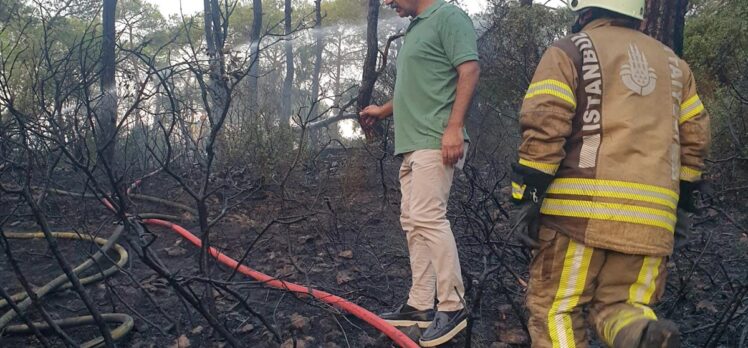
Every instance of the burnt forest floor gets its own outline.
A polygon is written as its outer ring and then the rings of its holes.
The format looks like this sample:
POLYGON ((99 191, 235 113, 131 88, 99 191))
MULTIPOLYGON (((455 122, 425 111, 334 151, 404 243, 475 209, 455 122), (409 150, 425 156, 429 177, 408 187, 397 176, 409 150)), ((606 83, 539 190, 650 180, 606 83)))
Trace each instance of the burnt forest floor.
MULTIPOLYGON (((269 182, 232 210, 212 229, 211 244, 235 259, 241 258, 253 242, 244 264, 268 275, 333 293, 375 312, 393 309, 406 298, 410 277, 405 237, 399 227, 398 159, 384 164, 383 176, 377 161, 355 161, 335 157, 324 160, 312 175, 298 170, 285 187, 269 182)), ((688 246, 668 260, 669 276, 664 298, 655 311, 680 325, 686 347, 713 346, 737 347, 745 344, 747 331, 748 235, 740 226, 748 225, 745 202, 730 204, 727 198, 695 219, 696 228, 688 246)), ((211 279, 221 281, 243 297, 248 305, 281 335, 280 344, 257 317, 246 310, 237 299, 220 289, 204 295, 205 287, 197 282, 199 250, 169 230, 149 226, 155 240, 151 247, 171 272, 177 275, 200 296, 213 296, 220 322, 248 347, 390 347, 391 341, 362 321, 306 296, 268 288, 211 261, 208 273, 211 279)), ((458 243, 467 291, 466 300, 473 312, 472 347, 527 347, 529 339, 523 326, 524 316, 523 299, 526 289, 528 253, 509 237, 504 211, 511 209, 505 193, 494 186, 487 191, 476 190, 475 177, 460 173, 456 176, 449 212, 458 243), (475 305, 480 292, 480 306, 475 305)), ((118 346, 129 347, 228 347, 200 315, 182 300, 168 284, 138 258, 131 245, 123 240, 119 241, 131 254, 123 272, 86 288, 101 312, 121 312, 133 315, 136 327, 118 346)), ((43 204, 54 230, 74 230, 106 237, 115 229, 111 214, 94 200, 50 195, 43 204)), ((43 240, 30 241, 10 240, 11 251, 33 286, 38 287, 62 273, 43 240)), ((43 298, 47 309, 56 319, 89 314, 73 290, 63 290, 43 298)), ((146 179, 137 192, 189 204, 189 198, 164 174, 146 179)), ((190 215, 171 207, 133 201, 133 213, 155 212, 180 215, 188 221, 179 223, 197 235, 199 229, 190 215)), ((62 240, 59 246, 71 265, 83 262, 95 249, 87 242, 62 240)), ((0 259, 0 283, 9 294, 22 290, 4 252, 0 259)), ((6 231, 38 231, 31 215, 20 214, 2 227, 6 231)), ((40 346, 33 336, 1 335, 0 347, 40 346)), ((68 330, 79 343, 96 336, 99 331, 93 326, 68 330)), ((465 332, 444 347, 466 347, 465 332)), ((16 202, 5 197, 0 203, 2 211, 11 211, 16 202)), ((74 190, 75 182, 71 181, 56 188, 74 190)), ((215 198, 213 215, 220 211, 221 199, 215 198)), ((31 309, 29 317, 40 321, 40 315, 31 309)), ((405 329, 410 336, 417 337, 417 329, 405 329)), ((51 342, 61 346, 62 342, 50 335, 51 342)))

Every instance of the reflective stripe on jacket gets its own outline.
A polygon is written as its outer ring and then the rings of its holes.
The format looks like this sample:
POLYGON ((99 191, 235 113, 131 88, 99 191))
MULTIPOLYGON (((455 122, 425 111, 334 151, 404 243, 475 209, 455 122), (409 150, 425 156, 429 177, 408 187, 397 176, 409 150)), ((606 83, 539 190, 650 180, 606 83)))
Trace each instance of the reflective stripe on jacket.
MULTIPOLYGON (((675 214, 679 196, 679 180, 695 181, 700 179, 709 142, 709 118, 697 94, 693 76, 687 64, 660 42, 638 31, 619 26, 613 20, 599 19, 587 25, 581 32, 557 41, 543 55, 523 102, 520 121, 523 139, 519 149, 520 164, 555 176, 542 205, 542 223, 592 247, 604 248, 630 254, 661 256, 669 255, 672 251, 675 214)), ((522 197, 523 187, 514 183, 512 192, 515 198, 522 197)))

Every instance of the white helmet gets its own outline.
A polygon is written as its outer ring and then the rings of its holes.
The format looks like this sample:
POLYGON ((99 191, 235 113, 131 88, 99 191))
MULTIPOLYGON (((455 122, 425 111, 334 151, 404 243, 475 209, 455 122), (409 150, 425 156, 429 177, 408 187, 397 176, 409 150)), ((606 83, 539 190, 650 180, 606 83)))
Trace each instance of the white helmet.
POLYGON ((641 20, 643 20, 644 9, 645 5, 645 0, 569 0, 569 7, 574 11, 579 11, 583 9, 593 7, 605 9, 610 11, 641 20))

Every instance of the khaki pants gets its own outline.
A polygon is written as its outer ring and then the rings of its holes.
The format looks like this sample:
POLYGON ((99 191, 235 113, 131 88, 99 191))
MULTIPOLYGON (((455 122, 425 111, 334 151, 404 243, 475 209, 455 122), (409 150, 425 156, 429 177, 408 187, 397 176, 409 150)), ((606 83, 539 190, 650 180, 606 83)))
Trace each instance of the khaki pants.
POLYGON ((438 311, 454 311, 462 308, 461 297, 464 291, 456 243, 446 216, 447 204, 455 167, 442 165, 441 150, 419 150, 405 154, 399 175, 402 193, 401 212, 401 226, 406 233, 412 274, 412 286, 409 293, 408 305, 421 310, 433 308, 435 295, 438 300, 438 311))
POLYGON ((530 266, 530 279, 527 297, 527 306, 530 312, 529 327, 533 347, 588 347, 588 340, 582 310, 583 306, 589 305, 589 320, 596 330, 598 337, 608 345, 612 346, 617 334, 622 333, 622 340, 627 336, 639 337, 648 320, 657 320, 656 315, 649 306, 660 299, 664 290, 666 275, 665 258, 624 254, 603 249, 590 248, 548 228, 540 227, 541 248, 536 254, 530 266))

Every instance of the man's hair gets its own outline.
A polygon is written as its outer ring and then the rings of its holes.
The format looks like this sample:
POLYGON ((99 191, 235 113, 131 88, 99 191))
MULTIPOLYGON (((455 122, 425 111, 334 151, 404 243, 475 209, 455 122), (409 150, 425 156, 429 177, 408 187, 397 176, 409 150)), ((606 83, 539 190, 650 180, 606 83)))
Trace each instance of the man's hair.
POLYGON ((585 25, 594 20, 604 18, 613 20, 613 23, 619 26, 625 27, 636 30, 640 30, 641 20, 618 13, 605 9, 593 7, 584 9, 579 12, 577 19, 572 31, 575 32, 579 32, 585 25), (582 23, 582 17, 584 20, 582 23))
POLYGON ((633 29, 639 29, 641 24, 641 20, 615 12, 608 10, 600 8, 591 8, 592 13, 591 20, 599 18, 606 18, 613 19, 615 23, 620 26, 624 26, 633 29))

